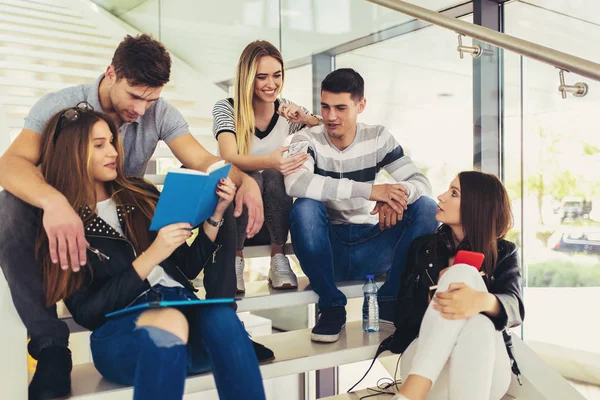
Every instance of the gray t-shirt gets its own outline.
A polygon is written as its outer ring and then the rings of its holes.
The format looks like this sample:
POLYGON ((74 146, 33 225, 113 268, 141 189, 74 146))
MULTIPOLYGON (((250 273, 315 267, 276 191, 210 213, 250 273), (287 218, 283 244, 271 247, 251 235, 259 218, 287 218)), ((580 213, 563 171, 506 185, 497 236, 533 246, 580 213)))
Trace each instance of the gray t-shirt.
MULTIPOLYGON (((132 123, 125 123, 119 128, 124 150, 124 173, 128 176, 143 176, 147 165, 160 140, 168 143, 181 135, 190 133, 188 125, 184 118, 178 110, 161 97, 146 110, 145 114, 132 123)), ((105 74, 102 74, 95 82, 71 87, 45 95, 32 107, 24 123, 24 128, 29 129, 41 134, 46 124, 52 116, 63 109, 76 106, 79 102, 86 101, 97 111, 102 111, 98 93, 98 88, 105 74)))

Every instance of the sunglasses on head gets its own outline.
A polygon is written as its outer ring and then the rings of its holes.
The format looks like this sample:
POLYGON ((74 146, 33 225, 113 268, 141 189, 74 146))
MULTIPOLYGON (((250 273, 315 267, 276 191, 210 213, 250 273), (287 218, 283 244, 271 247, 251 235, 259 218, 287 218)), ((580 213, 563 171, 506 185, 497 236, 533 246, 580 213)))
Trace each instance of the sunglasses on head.
POLYGON ((57 122, 54 132, 53 139, 55 145, 57 140, 58 135, 65 124, 77 121, 80 117, 82 112, 89 112, 94 111, 93 107, 87 102, 84 101, 79 103, 74 107, 65 110, 60 116, 57 122))

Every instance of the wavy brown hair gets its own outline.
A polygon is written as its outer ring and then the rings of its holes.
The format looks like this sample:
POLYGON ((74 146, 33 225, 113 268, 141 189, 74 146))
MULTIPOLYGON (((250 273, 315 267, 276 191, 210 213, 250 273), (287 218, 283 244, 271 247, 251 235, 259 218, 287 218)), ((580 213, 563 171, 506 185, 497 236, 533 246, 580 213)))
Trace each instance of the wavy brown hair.
POLYGON ((466 238, 472 251, 483 253, 485 257, 482 268, 488 278, 492 276, 495 270, 498 254, 497 241, 504 238, 512 226, 513 220, 508 195, 501 181, 494 175, 476 171, 465 171, 458 174, 461 194, 460 212, 461 224, 466 238))
MULTIPOLYGON (((125 177, 123 171, 123 150, 118 131, 112 121, 105 115, 97 112, 79 110, 79 118, 75 121, 60 118, 65 109, 52 117, 44 129, 40 162, 41 171, 47 183, 64 195, 71 206, 81 215, 86 206, 95 212, 97 201, 91 161, 93 148, 92 129, 96 123, 103 121, 107 123, 113 136, 113 145, 118 153, 117 160, 117 179, 105 183, 108 193, 117 205, 133 205, 141 212, 125 213, 123 224, 124 232, 138 254, 147 249, 149 245, 148 227, 155 210, 158 194, 153 185, 141 179, 125 177), (61 127, 55 129, 60 121, 61 127)), ((40 222, 36 243, 36 258, 43 272, 46 305, 50 306, 72 294, 86 283, 86 276, 91 278, 90 259, 82 272, 73 272, 70 268, 64 271, 50 260, 48 235, 40 222)), ((83 222, 85 226, 95 216, 90 212, 83 222)))

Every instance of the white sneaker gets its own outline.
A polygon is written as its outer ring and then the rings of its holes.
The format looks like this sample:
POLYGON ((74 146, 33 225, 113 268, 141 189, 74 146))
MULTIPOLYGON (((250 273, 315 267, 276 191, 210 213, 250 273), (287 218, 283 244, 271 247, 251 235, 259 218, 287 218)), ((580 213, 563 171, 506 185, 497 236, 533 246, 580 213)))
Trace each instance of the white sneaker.
POLYGON ((271 257, 269 274, 268 277, 269 282, 274 289, 294 289, 298 287, 297 278, 291 269, 291 267, 288 258, 282 254, 277 254, 271 257))
POLYGON ((244 258, 237 256, 236 255, 235 259, 236 285, 237 287, 236 293, 245 293, 245 285, 243 276, 244 266, 244 258))

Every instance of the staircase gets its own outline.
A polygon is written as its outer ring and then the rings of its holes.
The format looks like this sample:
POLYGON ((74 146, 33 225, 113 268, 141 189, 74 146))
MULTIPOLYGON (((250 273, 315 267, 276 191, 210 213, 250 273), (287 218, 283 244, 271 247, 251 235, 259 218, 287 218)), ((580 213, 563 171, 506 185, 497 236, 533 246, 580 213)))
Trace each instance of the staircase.
MULTIPOLYGON (((139 32, 87 0, 0 0, 0 110, 1 126, 8 129, 10 140, 14 139, 22 128, 24 118, 33 104, 44 94, 70 86, 90 82, 96 79, 109 65, 115 48, 126 34, 135 35, 139 32)), ((183 114, 190 126, 191 133, 210 151, 216 151, 216 142, 212 136, 212 107, 215 101, 225 96, 225 92, 207 79, 201 76, 171 53, 173 63, 171 81, 164 89, 163 96, 183 114)), ((160 143, 153 158, 173 157, 165 143, 160 143)))

